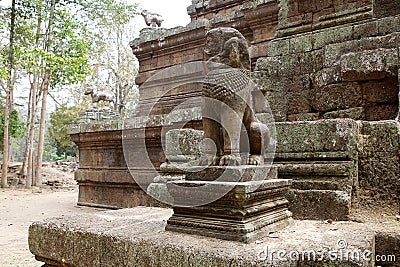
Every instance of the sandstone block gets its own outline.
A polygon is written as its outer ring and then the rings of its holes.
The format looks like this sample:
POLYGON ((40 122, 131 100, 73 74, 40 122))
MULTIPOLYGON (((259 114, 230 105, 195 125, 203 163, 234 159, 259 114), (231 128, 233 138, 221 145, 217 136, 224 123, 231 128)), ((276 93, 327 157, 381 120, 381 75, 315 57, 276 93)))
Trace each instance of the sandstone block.
POLYGON ((371 121, 388 120, 395 119, 398 113, 398 106, 397 104, 394 104, 390 105, 374 105, 366 107, 366 120, 371 121))
POLYGON ((342 76, 343 80, 350 81, 357 81, 368 80, 385 78, 387 75, 394 76, 393 69, 397 71, 398 65, 398 60, 393 61, 390 59, 398 59, 398 53, 397 49, 378 49, 374 50, 366 51, 354 53, 350 52, 341 56, 341 68, 342 76))
POLYGON ((343 110, 328 112, 323 115, 323 118, 326 119, 332 119, 345 118, 349 118, 355 120, 363 120, 365 117, 365 111, 363 107, 355 107, 357 108, 352 108, 343 110))
POLYGON ((391 78, 387 78, 382 80, 378 80, 362 83, 363 97, 365 100, 371 103, 396 103, 398 100, 399 91, 398 80, 396 76, 391 78))
POLYGON ((351 200, 351 196, 347 192, 341 191, 334 191, 322 190, 318 191, 312 190, 292 190, 287 194, 287 198, 289 201, 289 208, 293 213, 293 218, 298 219, 316 219, 325 220, 330 218, 334 220, 348 220, 350 212, 351 200))
POLYGON ((360 84, 356 82, 351 83, 345 83, 333 84, 325 86, 321 88, 313 88, 310 92, 310 99, 311 105, 314 109, 318 111, 323 112, 341 109, 345 109, 362 106, 362 92, 360 84))
POLYGON ((322 152, 344 152, 348 157, 353 158, 357 156, 358 130, 359 126, 355 121, 348 119, 338 119, 334 120, 326 120, 289 123, 279 122, 275 124, 278 139, 276 153, 300 153, 309 152, 313 153, 322 152))

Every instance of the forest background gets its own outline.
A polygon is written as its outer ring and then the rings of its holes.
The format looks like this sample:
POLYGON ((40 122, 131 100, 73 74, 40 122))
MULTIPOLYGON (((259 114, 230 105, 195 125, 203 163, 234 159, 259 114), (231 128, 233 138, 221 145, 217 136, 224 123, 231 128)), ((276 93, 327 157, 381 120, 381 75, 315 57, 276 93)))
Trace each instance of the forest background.
POLYGON ((92 105, 90 97, 85 97, 83 93, 89 89, 111 92, 115 100, 110 107, 124 117, 135 109, 138 99, 138 89, 134 82, 138 71, 138 63, 129 46, 129 42, 138 34, 137 20, 143 8, 133 1, 115 0, 0 0, 0 140, 0 158, 2 158, 1 179, 1 187, 7 187, 7 172, 9 163, 15 161, 23 162, 20 174, 26 181, 26 187, 41 184, 41 169, 43 161, 49 161, 75 157, 77 150, 68 133, 68 125, 76 123, 80 113, 92 105))

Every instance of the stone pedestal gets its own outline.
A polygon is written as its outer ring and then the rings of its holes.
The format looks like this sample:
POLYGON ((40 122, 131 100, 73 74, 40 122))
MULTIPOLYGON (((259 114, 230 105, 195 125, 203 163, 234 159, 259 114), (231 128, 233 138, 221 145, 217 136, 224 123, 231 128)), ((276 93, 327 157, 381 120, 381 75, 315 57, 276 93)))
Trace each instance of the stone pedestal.
POLYGON ((171 182, 167 184, 170 194, 174 197, 173 215, 167 222, 166 230, 219 238, 223 239, 248 243, 265 235, 282 229, 288 225, 292 215, 288 210, 288 201, 284 198, 291 184, 291 180, 277 179, 277 172, 275 167, 263 166, 239 166, 237 167, 208 167, 201 170, 189 169, 186 175, 187 180, 171 182))

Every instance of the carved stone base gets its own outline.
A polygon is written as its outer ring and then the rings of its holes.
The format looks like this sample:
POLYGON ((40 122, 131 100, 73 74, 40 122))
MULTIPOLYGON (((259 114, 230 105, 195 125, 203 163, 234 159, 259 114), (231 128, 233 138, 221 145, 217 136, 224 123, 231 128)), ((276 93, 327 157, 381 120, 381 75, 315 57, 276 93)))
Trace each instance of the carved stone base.
MULTIPOLYGON (((292 216, 288 209, 288 201, 284 198, 291 184, 291 180, 275 179, 269 179, 260 181, 236 182, 214 181, 177 181, 168 183, 169 192, 174 198, 173 215, 167 222, 166 230, 212 237, 223 239, 248 243, 264 236, 282 229, 288 225, 292 216), (209 203, 202 203, 205 199, 217 199, 209 203), (201 206, 195 204, 200 202, 201 206)), ((245 170, 237 173, 250 173, 249 169, 268 170, 264 167, 240 166, 245 170)), ((276 177, 276 171, 273 167, 269 172, 263 172, 266 179, 272 171, 276 177)), ((196 180, 196 173, 190 173, 192 180, 196 180)), ((232 170, 239 167, 225 167, 232 170)), ((204 176, 204 172, 199 172, 200 176, 204 176)), ((228 170, 229 174, 237 171, 228 170)), ((210 173, 218 173, 219 171, 210 171, 210 173)), ((212 168, 220 169, 222 167, 207 167, 212 168)))

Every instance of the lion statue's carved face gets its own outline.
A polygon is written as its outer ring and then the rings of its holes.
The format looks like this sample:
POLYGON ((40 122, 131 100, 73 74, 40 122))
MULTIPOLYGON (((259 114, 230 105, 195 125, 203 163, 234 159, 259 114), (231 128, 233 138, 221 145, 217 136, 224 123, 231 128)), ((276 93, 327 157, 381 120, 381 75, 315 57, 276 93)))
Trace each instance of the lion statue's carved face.
POLYGON ((250 59, 248 49, 247 42, 243 35, 237 30, 232 28, 222 28, 224 27, 215 29, 208 31, 206 37, 206 43, 204 51, 204 60, 207 61, 209 60, 215 62, 227 65, 231 67, 236 68, 250 69, 250 59))

